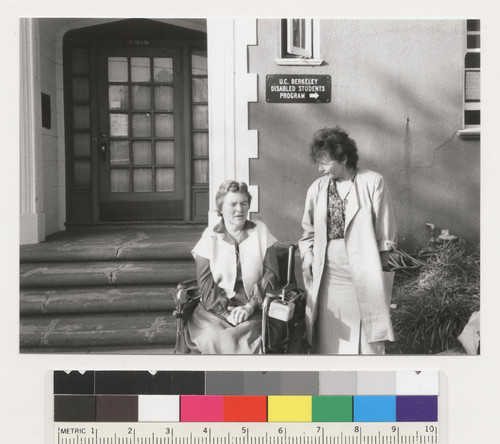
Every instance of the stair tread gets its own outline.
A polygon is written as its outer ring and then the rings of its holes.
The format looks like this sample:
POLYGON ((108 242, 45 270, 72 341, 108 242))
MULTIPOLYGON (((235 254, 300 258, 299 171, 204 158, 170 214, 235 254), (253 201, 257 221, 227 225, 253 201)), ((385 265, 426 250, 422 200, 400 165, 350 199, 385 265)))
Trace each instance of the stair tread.
POLYGON ((77 288, 35 289, 22 290, 20 296, 20 315, 47 315, 52 314, 87 313, 157 311, 173 310, 174 304, 173 293, 176 286, 156 286, 147 285, 143 286, 103 287, 77 288))
POLYGON ((118 347, 122 346, 133 347, 160 345, 171 345, 175 344, 176 326, 176 320, 172 313, 166 312, 156 313, 110 314, 72 315, 55 317, 43 316, 23 317, 20 322, 20 335, 21 349, 48 348, 57 348, 118 347))
POLYGON ((45 263, 21 263, 20 268, 20 282, 21 288, 50 287, 122 285, 157 284, 174 284, 192 278, 195 274, 194 261, 130 261, 128 262, 95 262, 45 263))
POLYGON ((22 263, 29 262, 87 261, 129 260, 192 259, 190 252, 201 236, 204 227, 198 226, 153 226, 139 227, 124 227, 90 228, 60 232, 48 237, 46 241, 38 244, 22 245, 20 249, 20 258, 22 263))

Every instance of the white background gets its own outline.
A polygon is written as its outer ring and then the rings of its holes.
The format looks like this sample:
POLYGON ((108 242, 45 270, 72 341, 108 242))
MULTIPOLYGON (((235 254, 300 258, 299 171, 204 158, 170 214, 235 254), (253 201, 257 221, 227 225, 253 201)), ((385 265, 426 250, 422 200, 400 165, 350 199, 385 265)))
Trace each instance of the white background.
POLYGON ((399 0, 365 2, 356 0, 345 0, 340 6, 332 0, 283 1, 255 0, 240 3, 208 0, 197 0, 133 2, 129 0, 31 1, 17 1, 3 0, 0 7, 1 60, 0 65, 0 134, 0 180, 2 276, 0 311, 0 404, 0 443, 44 444, 45 428, 52 413, 46 410, 45 381, 48 373, 55 369, 123 369, 146 370, 154 369, 247 370, 312 370, 316 371, 361 370, 437 369, 445 372, 448 388, 448 414, 444 421, 448 427, 450 444, 489 443, 498 442, 500 393, 498 389, 500 376, 499 330, 500 270, 499 216, 498 151, 500 144, 497 138, 500 97, 500 49, 500 1, 422 0, 409 3, 399 0), (482 356, 463 356, 307 357, 254 357, 51 355, 22 355, 18 353, 19 318, 18 289, 19 245, 18 241, 19 199, 19 16, 42 17, 176 17, 180 18, 222 16, 365 18, 481 18, 482 88, 481 182, 482 196, 481 208, 482 270, 481 304, 482 322, 482 356))

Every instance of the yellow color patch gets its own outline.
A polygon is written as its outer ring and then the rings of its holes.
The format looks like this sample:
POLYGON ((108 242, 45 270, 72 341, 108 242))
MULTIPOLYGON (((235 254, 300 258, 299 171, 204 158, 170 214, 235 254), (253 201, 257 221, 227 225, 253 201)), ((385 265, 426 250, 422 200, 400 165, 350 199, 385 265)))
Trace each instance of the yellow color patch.
POLYGON ((268 396, 268 422, 312 422, 312 396, 268 396))

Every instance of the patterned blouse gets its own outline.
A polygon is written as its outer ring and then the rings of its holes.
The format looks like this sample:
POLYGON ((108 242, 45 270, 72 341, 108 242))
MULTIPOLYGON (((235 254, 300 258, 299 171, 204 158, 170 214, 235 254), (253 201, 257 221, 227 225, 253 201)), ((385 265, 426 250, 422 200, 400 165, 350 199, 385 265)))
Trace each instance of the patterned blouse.
MULTIPOLYGON (((347 202, 347 198, 351 190, 351 188, 343 200, 340 196, 337 187, 337 183, 335 179, 330 179, 328 189, 328 207, 327 230, 327 234, 328 240, 340 239, 344 238, 345 222, 345 209, 347 202)), ((351 181, 352 184, 354 182, 356 175, 356 171, 351 181)))

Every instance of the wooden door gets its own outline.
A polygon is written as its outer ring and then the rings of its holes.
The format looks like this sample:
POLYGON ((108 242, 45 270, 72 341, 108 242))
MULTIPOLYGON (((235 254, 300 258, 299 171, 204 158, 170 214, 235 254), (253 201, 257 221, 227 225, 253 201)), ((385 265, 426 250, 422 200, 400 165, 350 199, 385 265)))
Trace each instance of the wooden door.
POLYGON ((100 221, 128 220, 184 220, 184 194, 185 155, 183 93, 182 61, 180 50, 140 47, 107 47, 100 51, 98 65, 99 79, 99 135, 100 197, 100 221))

